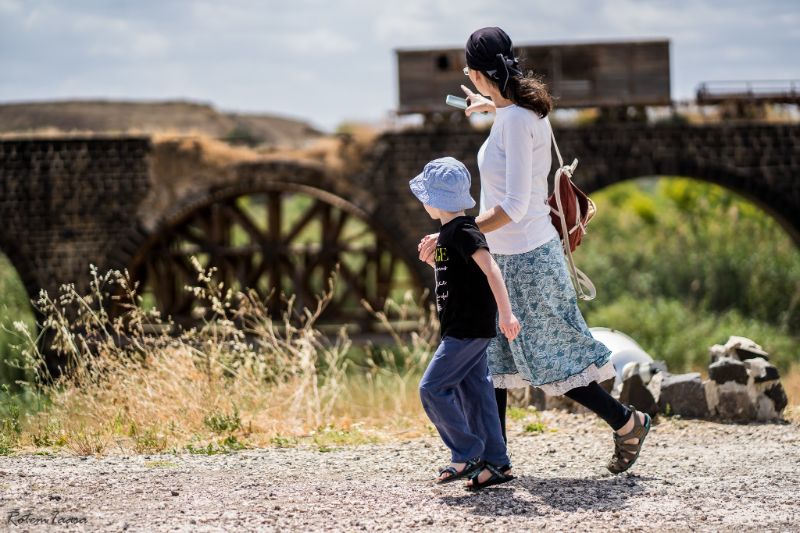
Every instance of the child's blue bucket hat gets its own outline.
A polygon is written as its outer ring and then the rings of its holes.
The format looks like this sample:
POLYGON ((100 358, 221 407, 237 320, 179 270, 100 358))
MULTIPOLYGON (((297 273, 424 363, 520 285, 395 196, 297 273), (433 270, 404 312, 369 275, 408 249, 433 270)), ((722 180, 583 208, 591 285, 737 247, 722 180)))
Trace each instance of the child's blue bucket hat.
POLYGON ((423 172, 408 182, 411 190, 422 203, 445 211, 456 212, 474 207, 476 203, 470 194, 471 175, 464 164, 452 157, 443 157, 429 162, 425 166, 423 172))

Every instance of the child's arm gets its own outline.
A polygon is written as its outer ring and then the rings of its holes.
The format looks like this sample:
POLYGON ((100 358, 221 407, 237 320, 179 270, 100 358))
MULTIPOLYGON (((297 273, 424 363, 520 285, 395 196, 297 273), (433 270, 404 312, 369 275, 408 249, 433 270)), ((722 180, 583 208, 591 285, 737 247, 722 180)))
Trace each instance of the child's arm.
POLYGON ((471 256, 478 265, 486 276, 490 287, 497 303, 499 316, 499 326, 503 334, 511 341, 516 337, 519 332, 521 327, 519 322, 512 312, 508 293, 499 268, 489 252, 484 248, 480 248, 471 256))

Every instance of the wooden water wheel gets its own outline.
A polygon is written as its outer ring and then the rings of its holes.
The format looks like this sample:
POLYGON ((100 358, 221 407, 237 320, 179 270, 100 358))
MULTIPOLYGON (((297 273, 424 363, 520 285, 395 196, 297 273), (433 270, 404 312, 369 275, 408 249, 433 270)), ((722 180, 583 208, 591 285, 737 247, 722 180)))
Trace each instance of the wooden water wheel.
POLYGON ((236 290, 250 288, 256 290, 274 318, 283 316, 289 294, 295 297, 294 309, 315 308, 317 298, 328 286, 327 281, 338 265, 338 276, 333 297, 321 318, 320 323, 356 325, 360 331, 371 331, 377 322, 361 303, 363 299, 375 309, 381 309, 388 298, 402 299, 406 291, 420 286, 417 275, 399 255, 392 242, 361 209, 333 194, 309 186, 287 183, 262 184, 256 190, 219 192, 188 208, 161 230, 142 254, 133 274, 141 283, 146 304, 153 304, 179 324, 189 324, 199 319, 197 298, 185 286, 197 286, 197 272, 190 259, 194 256, 204 268, 216 267, 215 279, 236 290))

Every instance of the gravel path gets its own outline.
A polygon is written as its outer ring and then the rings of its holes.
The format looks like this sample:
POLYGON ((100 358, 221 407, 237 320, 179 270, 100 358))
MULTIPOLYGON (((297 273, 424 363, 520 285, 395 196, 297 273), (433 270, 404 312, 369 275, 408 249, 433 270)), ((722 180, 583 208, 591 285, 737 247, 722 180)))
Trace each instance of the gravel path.
POLYGON ((543 434, 524 434, 519 423, 512 429, 510 449, 518 480, 473 495, 458 484, 433 486, 434 468, 446 462, 447 453, 437 438, 423 438, 396 443, 343 448, 324 453, 312 448, 262 449, 215 456, 173 455, 93 458, 30 456, 0 457, 0 531, 140 531, 405 530, 460 531, 489 527, 495 531, 546 530, 800 530, 800 426, 795 424, 727 425, 696 421, 669 420, 654 427, 633 473, 613 477, 602 467, 611 452, 611 435, 595 418, 546 411, 541 419, 549 429, 543 434), (61 526, 35 522, 52 520, 54 513, 61 526))

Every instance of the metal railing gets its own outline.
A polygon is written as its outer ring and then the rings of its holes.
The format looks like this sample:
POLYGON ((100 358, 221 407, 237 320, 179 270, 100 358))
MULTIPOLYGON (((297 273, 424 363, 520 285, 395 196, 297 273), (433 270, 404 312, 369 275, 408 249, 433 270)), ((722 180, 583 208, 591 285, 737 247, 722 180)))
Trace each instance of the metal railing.
POLYGON ((696 96, 698 103, 720 103, 726 101, 739 101, 743 100, 752 101, 782 103, 800 103, 800 80, 744 80, 740 81, 710 81, 701 83, 698 87, 696 96))

